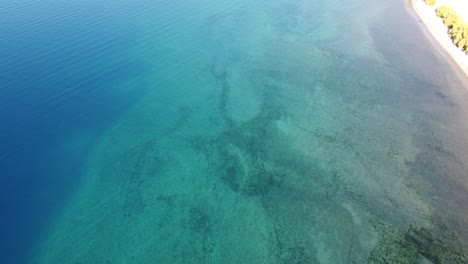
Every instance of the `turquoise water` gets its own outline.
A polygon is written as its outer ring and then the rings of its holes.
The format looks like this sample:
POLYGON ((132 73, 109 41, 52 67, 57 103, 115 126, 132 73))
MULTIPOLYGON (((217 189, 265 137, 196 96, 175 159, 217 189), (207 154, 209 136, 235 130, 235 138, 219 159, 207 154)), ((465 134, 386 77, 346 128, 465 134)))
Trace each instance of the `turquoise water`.
MULTIPOLYGON (((48 199, 62 201, 46 215, 37 235, 26 239, 13 254, 28 253, 30 263, 426 263, 465 263, 468 237, 468 166, 467 81, 425 33, 405 1, 317 1, 313 0, 233 1, 138 1, 133 2, 83 1, 73 6, 51 1, 38 11, 53 24, 59 16, 69 17, 68 24, 83 26, 75 29, 62 22, 63 32, 48 32, 49 36, 70 36, 69 42, 60 37, 56 43, 77 53, 70 57, 52 52, 37 54, 62 58, 65 66, 44 65, 46 60, 39 60, 35 72, 42 68, 60 77, 46 79, 51 83, 68 80, 79 88, 64 89, 60 84, 53 92, 46 86, 28 97, 36 100, 46 93, 52 94, 54 104, 45 104, 42 111, 55 113, 57 106, 72 120, 84 113, 81 125, 60 130, 60 139, 41 173, 54 172, 58 181, 52 191, 67 190, 48 199), (69 65, 83 62, 82 73, 69 65), (100 79, 80 77, 85 73, 100 79)), ((48 153, 43 145, 37 145, 38 153, 48 153)), ((34 114, 26 123, 42 118, 34 114)))

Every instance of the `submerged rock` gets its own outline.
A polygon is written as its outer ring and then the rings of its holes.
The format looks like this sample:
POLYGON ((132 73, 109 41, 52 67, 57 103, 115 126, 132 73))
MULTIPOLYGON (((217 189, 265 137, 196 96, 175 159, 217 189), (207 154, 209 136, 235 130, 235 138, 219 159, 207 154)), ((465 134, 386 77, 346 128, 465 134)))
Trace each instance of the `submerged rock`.
POLYGON ((424 227, 410 227, 406 234, 387 228, 384 229, 380 243, 374 249, 369 259, 369 263, 423 263, 446 264, 464 264, 468 263, 468 255, 463 251, 464 244, 453 234, 439 233, 424 227))
POLYGON ((438 234, 427 228, 422 227, 418 228, 410 228, 404 238, 415 247, 420 254, 434 263, 439 264, 448 263, 455 264, 468 263, 468 255, 464 252, 462 242, 453 234, 438 234))

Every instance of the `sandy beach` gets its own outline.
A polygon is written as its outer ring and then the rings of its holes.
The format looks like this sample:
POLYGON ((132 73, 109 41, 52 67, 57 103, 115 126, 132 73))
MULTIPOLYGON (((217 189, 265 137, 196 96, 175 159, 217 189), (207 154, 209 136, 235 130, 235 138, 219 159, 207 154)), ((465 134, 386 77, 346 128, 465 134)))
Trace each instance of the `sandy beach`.
POLYGON ((468 16, 468 4, 458 0, 439 0, 435 6, 427 6, 424 0, 412 0, 412 5, 415 11, 427 28, 437 41, 447 52, 459 66, 464 73, 468 75, 468 56, 462 51, 456 47, 447 33, 447 29, 442 19, 436 16, 436 9, 442 5, 452 6, 460 16, 466 21, 468 16))

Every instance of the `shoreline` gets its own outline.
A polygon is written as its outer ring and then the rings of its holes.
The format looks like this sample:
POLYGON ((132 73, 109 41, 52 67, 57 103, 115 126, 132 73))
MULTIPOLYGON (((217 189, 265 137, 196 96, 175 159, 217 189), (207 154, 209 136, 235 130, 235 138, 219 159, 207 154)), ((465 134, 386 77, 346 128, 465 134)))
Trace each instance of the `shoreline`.
POLYGON ((414 11, 421 21, 422 21, 426 28, 435 40, 445 51, 458 66, 458 68, 462 70, 466 77, 468 77, 468 56, 455 45, 452 41, 447 32, 447 27, 443 23, 442 19, 436 16, 435 11, 440 5, 439 3, 434 6, 429 6, 422 0, 411 0, 411 6, 414 11))

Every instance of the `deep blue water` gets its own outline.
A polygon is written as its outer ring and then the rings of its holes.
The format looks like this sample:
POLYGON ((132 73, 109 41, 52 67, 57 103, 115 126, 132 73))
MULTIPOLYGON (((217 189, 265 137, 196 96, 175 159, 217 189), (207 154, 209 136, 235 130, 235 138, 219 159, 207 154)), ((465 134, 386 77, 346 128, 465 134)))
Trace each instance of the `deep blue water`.
POLYGON ((34 244, 49 226, 50 222, 80 181, 80 174, 84 158, 103 129, 109 125, 142 94, 143 89, 133 89, 131 94, 114 88, 120 81, 143 72, 139 63, 123 53, 139 34, 130 24, 123 24, 116 14, 120 4, 107 5, 102 1, 6 1, 0 2, 0 125, 0 207, 1 211, 0 232, 0 252, 3 263, 23 263, 34 244), (68 147, 63 145, 77 137, 77 146, 68 147))

